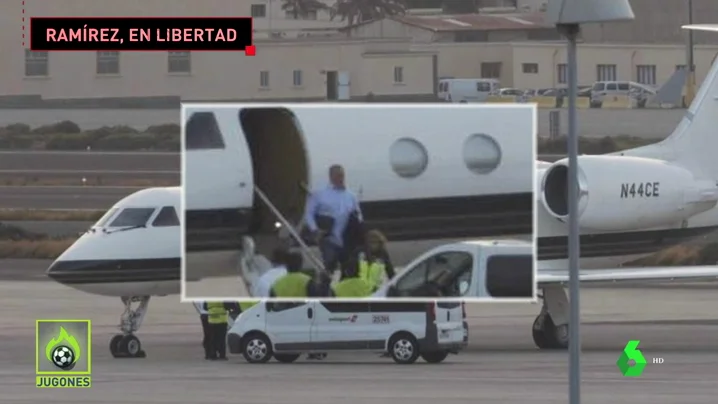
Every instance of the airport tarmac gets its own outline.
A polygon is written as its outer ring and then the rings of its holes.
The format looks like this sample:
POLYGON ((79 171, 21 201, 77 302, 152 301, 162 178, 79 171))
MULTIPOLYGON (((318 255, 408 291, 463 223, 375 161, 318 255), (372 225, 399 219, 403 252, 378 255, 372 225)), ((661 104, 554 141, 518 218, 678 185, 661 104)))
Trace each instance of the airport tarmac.
POLYGON ((73 210, 92 209, 105 210, 126 196, 143 188, 125 187, 103 186, 96 187, 70 186, 0 186, 0 208, 27 209, 62 209, 73 210))
MULTIPOLYGON (((3 404, 23 404, 47 401, 62 403, 119 403, 226 404, 233 401, 248 404, 304 403, 327 404, 350 398, 354 403, 396 404, 491 402, 545 404, 568 403, 567 371, 568 359, 566 352, 539 352, 533 347, 529 328, 540 307, 529 304, 469 304, 470 348, 439 365, 420 363, 410 366, 395 365, 391 360, 360 353, 332 353, 325 361, 284 364, 249 365, 237 356, 224 363, 204 361, 200 346, 201 334, 198 317, 190 304, 179 304, 177 296, 154 299, 139 334, 148 357, 143 359, 111 359, 107 347, 122 309, 119 299, 92 296, 49 282, 0 282, 0 304, 3 308, 0 353, 0 388, 3 404), (90 318, 93 322, 93 371, 92 389, 47 390, 34 388, 34 322, 35 318, 90 318)), ((718 295, 714 291, 672 290, 669 297, 664 291, 645 289, 592 289, 583 291, 582 403, 588 404, 632 403, 703 404, 714 402, 718 389, 714 380, 718 370, 718 327, 714 308, 718 306, 718 295), (648 364, 641 378, 623 378, 614 364, 628 340, 639 339, 646 359, 664 358, 663 364, 648 364)))
POLYGON ((145 174, 153 172, 179 172, 181 163, 179 153, 167 152, 106 152, 84 151, 62 151, 15 150, 11 151, 0 151, 0 171, 17 170, 21 172, 41 170, 46 171, 69 170, 85 172, 90 172, 94 170, 105 171, 119 171, 126 172, 130 175, 145 174))

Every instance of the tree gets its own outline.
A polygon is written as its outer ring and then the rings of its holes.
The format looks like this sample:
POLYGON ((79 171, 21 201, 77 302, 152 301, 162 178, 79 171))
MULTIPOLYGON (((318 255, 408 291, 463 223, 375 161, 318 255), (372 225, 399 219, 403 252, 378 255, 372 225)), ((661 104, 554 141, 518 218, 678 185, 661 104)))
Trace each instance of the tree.
POLYGON ((291 13, 295 19, 304 18, 308 17, 312 13, 322 10, 327 10, 330 8, 326 4, 318 0, 283 0, 282 10, 288 13, 291 13))
POLYGON ((330 10, 332 19, 336 17, 340 17, 342 21, 347 21, 347 25, 350 26, 356 23, 369 21, 397 15, 401 15, 405 13, 407 6, 405 0, 337 0, 330 10))

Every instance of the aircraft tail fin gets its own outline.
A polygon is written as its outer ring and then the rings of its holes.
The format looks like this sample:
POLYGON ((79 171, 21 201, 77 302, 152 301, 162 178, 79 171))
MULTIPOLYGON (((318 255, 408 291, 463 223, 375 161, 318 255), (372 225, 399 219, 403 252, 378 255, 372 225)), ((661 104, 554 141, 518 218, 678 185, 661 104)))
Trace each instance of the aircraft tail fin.
MULTIPOLYGON (((648 146, 641 154, 651 151, 652 157, 660 157, 670 161, 674 161, 691 170, 705 179, 718 180, 718 63, 714 62, 680 123, 670 136, 663 141, 656 145, 658 149, 648 146), (655 156, 656 152, 661 155, 655 156)), ((687 29, 718 32, 718 24, 700 24, 696 25, 688 25, 681 27, 687 29)))

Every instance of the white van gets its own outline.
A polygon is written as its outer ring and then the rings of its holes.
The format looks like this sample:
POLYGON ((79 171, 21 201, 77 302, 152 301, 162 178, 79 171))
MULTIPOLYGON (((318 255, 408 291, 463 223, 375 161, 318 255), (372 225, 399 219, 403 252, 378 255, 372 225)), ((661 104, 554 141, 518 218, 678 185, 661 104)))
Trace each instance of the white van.
POLYGON ((500 82, 496 79, 439 79, 438 97, 443 101, 455 103, 484 102, 490 94, 496 91, 500 88, 500 82))
POLYGON ((281 362, 288 363, 295 362, 303 353, 326 353, 332 351, 355 351, 359 350, 389 354, 397 364, 412 364, 420 357, 430 363, 440 363, 451 353, 458 353, 468 342, 468 329, 464 302, 378 302, 286 301, 260 302, 241 314, 232 325, 228 332, 228 351, 233 354, 242 354, 248 363, 266 363, 273 357, 281 362))
POLYGON ((644 107, 648 99, 656 94, 656 90, 649 86, 635 82, 629 81, 600 81, 594 83, 591 90, 590 104, 591 108, 600 108, 605 97, 618 96, 630 96, 637 101, 638 107, 644 107))

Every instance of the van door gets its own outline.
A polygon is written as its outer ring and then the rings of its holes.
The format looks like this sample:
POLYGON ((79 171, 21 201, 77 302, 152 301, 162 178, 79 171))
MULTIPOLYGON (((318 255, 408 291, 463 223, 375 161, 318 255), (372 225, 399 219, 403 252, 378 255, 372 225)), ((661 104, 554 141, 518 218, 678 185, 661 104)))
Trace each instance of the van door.
POLYGON ((445 343, 459 343, 464 341, 464 309, 461 302, 441 302, 439 301, 435 303, 435 315, 436 331, 438 334, 438 341, 440 344, 445 343))
POLYGON ((313 327, 312 342, 313 349, 320 350, 324 349, 331 350, 360 350, 369 348, 369 327, 372 323, 372 316, 370 310, 370 302, 342 302, 320 301, 316 303, 316 327, 313 327))
POLYGON ((279 301, 277 302, 266 302, 266 333, 273 342, 275 350, 284 351, 302 351, 310 348, 312 330, 316 317, 314 314, 316 302, 310 301, 279 301))

